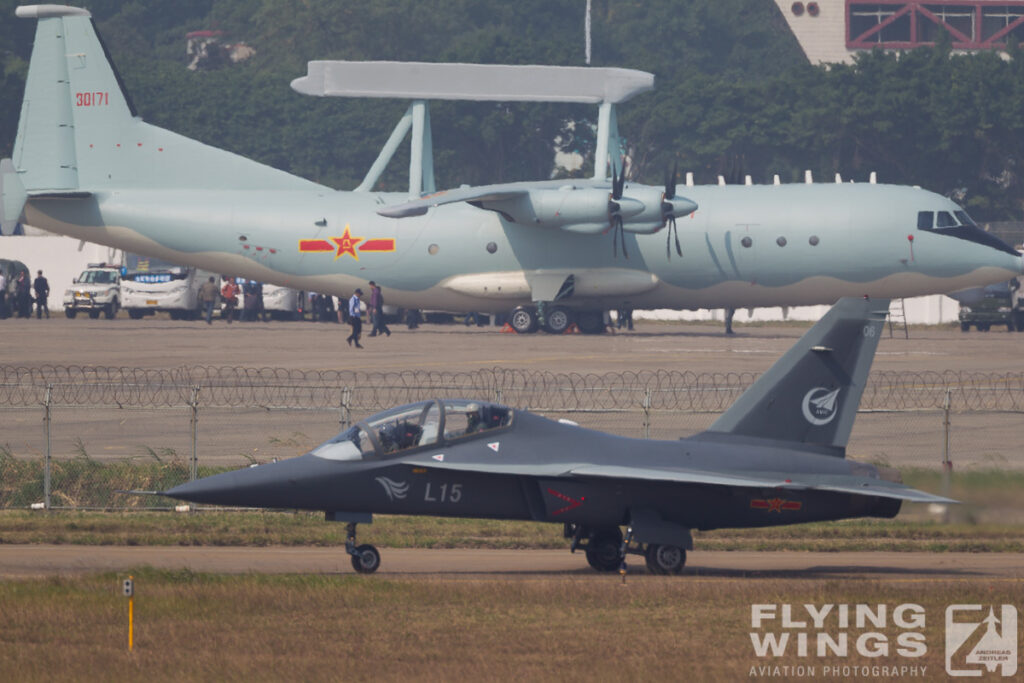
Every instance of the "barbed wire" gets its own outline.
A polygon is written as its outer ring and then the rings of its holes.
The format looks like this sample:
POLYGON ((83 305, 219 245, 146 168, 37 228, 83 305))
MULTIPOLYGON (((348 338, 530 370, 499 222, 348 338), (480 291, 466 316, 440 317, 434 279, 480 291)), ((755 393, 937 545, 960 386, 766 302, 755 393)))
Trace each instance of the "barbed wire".
MULTIPOLYGON (((183 407, 191 405, 194 391, 198 406, 316 409, 340 408, 343 404, 371 411, 427 398, 474 397, 537 410, 606 410, 638 408, 692 412, 722 412, 759 377, 757 373, 698 373, 660 370, 579 374, 499 368, 462 372, 421 371, 381 372, 218 366, 187 366, 165 369, 66 365, 22 366, 0 365, 0 407, 25 407, 43 405, 48 387, 52 406, 183 407)), ((942 408, 947 396, 954 411, 1024 411, 1024 372, 1011 373, 877 371, 869 376, 860 408, 867 410, 917 410, 942 408)))

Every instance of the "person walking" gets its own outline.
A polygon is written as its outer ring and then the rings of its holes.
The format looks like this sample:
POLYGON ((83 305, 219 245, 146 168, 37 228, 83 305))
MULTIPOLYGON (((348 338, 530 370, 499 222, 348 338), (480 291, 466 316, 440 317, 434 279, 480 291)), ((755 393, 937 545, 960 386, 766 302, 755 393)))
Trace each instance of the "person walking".
POLYGON ((214 306, 217 301, 219 292, 215 280, 215 276, 210 276, 207 282, 203 283, 199 290, 198 297, 204 308, 206 321, 208 325, 212 325, 212 315, 214 306))
POLYGON ((348 303, 349 322, 351 326, 352 332, 346 340, 350 346, 354 344, 356 348, 363 348, 359 341, 362 329, 361 312, 361 298, 363 291, 359 288, 357 288, 348 303))
POLYGON ((45 316, 48 320, 50 316, 48 308, 48 298, 50 291, 47 279, 43 275, 43 270, 37 270, 37 277, 33 283, 33 288, 35 292, 37 319, 42 317, 43 312, 45 312, 45 316))
POLYGON ((227 320, 228 325, 232 323, 234 312, 238 302, 237 297, 238 289, 233 277, 223 276, 224 284, 221 290, 221 296, 225 303, 224 312, 224 316, 227 320))
POLYGON ((374 281, 370 281, 369 285, 371 289, 370 300, 368 307, 369 316, 372 326, 370 337, 374 337, 380 334, 385 334, 389 337, 391 333, 383 318, 383 297, 381 289, 374 281))

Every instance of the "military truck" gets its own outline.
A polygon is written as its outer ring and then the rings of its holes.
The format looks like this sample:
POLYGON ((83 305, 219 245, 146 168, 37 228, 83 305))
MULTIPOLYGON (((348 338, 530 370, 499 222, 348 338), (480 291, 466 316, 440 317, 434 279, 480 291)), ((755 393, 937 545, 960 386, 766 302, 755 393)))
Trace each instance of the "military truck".
POLYGON ((962 299, 960 303, 959 319, 961 330, 966 333, 973 327, 979 331, 988 331, 994 326, 1006 326, 1008 331, 1024 331, 1024 297, 1019 280, 1013 279, 1007 282, 981 288, 970 297, 962 299))

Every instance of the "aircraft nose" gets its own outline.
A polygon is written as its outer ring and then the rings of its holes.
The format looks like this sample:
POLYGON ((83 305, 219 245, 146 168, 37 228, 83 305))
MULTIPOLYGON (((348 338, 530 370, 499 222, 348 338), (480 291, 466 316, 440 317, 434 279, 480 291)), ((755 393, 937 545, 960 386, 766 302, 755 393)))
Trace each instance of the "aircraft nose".
POLYGON ((327 472, 323 472, 326 461, 309 455, 296 458, 218 474, 182 484, 163 492, 166 496, 195 503, 247 507, 282 507, 293 508, 306 507, 305 503, 314 499, 313 492, 309 490, 309 482, 324 479, 327 472))

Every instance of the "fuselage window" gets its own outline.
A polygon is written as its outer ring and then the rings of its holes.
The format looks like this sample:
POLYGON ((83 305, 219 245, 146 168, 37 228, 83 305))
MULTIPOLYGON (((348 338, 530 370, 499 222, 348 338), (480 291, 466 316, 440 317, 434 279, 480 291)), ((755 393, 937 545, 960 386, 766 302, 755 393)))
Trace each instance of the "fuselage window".
POLYGON ((936 229, 955 227, 957 226, 957 222, 948 211, 939 211, 936 215, 936 229))
POLYGON ((930 211, 920 211, 918 214, 917 227, 918 229, 929 230, 933 229, 934 213, 930 211))

